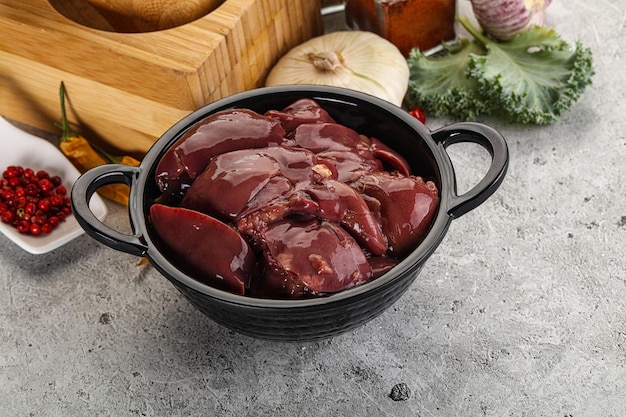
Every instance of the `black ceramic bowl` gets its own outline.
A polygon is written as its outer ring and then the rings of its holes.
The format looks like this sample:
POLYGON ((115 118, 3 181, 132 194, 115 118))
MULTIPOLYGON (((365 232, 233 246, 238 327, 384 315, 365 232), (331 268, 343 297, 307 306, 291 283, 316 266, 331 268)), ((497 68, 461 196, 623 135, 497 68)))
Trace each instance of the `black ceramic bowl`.
POLYGON ((235 331, 258 338, 286 341, 311 340, 326 338, 355 328, 378 316, 397 300, 413 282, 425 263, 441 242, 452 220, 477 207, 496 191, 503 180, 508 166, 508 150, 505 139, 491 127, 476 123, 459 123, 431 131, 405 111, 385 101, 351 90, 320 86, 281 86, 258 89, 227 97, 199 109, 173 126, 154 144, 138 167, 107 165, 90 170, 77 180, 72 190, 72 203, 75 216, 88 235, 114 249, 148 259, 155 268, 178 288, 196 308, 217 322, 235 331), (431 228, 422 243, 389 272, 370 282, 323 298, 288 300, 258 299, 218 290, 196 280, 171 263, 160 249, 161 244, 149 224, 149 208, 159 193, 154 179, 156 166, 163 155, 189 128, 212 113, 235 107, 251 109, 260 113, 270 109, 281 109, 300 98, 312 98, 328 111, 335 120, 363 134, 379 138, 406 158, 416 173, 434 181, 440 190, 440 202, 431 228), (131 186, 129 212, 133 235, 120 233, 99 222, 89 209, 88 202, 98 188, 110 183, 125 183, 131 186), (468 192, 458 196, 454 170, 446 148, 457 142, 474 142, 485 148, 492 155, 490 168, 482 180, 468 192))

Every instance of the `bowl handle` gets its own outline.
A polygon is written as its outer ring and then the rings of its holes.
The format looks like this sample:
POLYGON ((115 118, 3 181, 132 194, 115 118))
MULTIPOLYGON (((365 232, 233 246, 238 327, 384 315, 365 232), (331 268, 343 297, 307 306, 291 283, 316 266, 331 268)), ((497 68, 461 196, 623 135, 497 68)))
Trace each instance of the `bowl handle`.
POLYGON ((508 146, 503 136, 497 131, 491 127, 480 123, 468 122, 461 122, 452 124, 433 131, 431 135, 441 149, 448 163, 445 167, 449 172, 452 183, 446 184, 446 188, 451 190, 450 195, 448 213, 452 218, 457 218, 476 208, 490 197, 499 187, 503 181, 508 167, 509 159, 508 146), (446 149, 450 145, 463 142, 469 142, 478 144, 487 150, 491 156, 491 166, 481 181, 463 195, 457 195, 457 186, 453 166, 446 149))
POLYGON ((102 243, 114 249, 141 257, 145 255, 148 248, 140 239, 140 234, 131 235, 118 232, 98 220, 89 207, 89 202, 93 194, 100 188, 106 185, 123 183, 131 186, 135 177, 139 172, 139 167, 117 164, 107 164, 90 169, 79 177, 75 182, 72 188, 71 196, 72 210, 77 221, 87 234, 102 243))

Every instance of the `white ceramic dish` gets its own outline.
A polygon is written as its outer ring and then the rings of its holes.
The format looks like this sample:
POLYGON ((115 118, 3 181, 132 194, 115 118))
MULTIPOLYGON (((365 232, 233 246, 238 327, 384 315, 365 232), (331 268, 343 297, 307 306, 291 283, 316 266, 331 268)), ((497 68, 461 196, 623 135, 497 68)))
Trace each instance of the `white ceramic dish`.
MULTIPOLYGON (((75 180, 80 176, 79 172, 63 154, 50 142, 21 130, 0 116, 0 175, 9 165, 18 165, 35 170, 45 170, 52 175, 59 175, 62 179, 69 193, 75 180)), ((0 231, 20 247, 33 254, 40 254, 48 252, 61 246, 84 233, 84 231, 73 216, 70 216, 48 235, 31 236, 19 233, 15 228, 0 221, 0 231)), ((97 218, 104 220, 107 214, 107 208, 100 196, 95 193, 90 202, 90 207, 97 218)))

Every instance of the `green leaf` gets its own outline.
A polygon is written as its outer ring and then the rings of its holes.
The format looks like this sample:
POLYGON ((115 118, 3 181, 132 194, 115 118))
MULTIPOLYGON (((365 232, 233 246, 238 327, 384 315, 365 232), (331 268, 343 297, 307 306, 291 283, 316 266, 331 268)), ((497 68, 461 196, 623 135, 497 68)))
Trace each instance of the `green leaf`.
POLYGON ((410 74, 407 101, 414 106, 420 106, 426 111, 436 116, 452 116, 464 119, 474 119, 477 115, 489 111, 489 102, 483 100, 479 93, 477 81, 467 76, 468 60, 473 56, 478 56, 485 53, 484 49, 478 44, 465 40, 461 40, 460 44, 452 46, 443 44, 443 51, 435 57, 429 58, 417 49, 412 50, 408 59, 410 74))
POLYGON ((591 51, 582 47, 580 43, 576 43, 576 48, 573 52, 567 43, 552 29, 536 26, 518 35, 509 41, 500 43, 491 41, 486 42, 487 54, 480 57, 469 57, 468 64, 470 77, 477 82, 480 95, 499 104, 499 108, 503 109, 507 116, 518 122, 542 124, 553 122, 579 98, 586 86, 590 84, 593 71, 591 51))
POLYGON ((472 25, 466 17, 459 17, 459 21, 472 36, 473 40, 461 39, 458 46, 451 47, 444 44, 443 53, 432 57, 426 57, 418 49, 412 50, 408 60, 410 75, 407 101, 412 105, 417 105, 436 116, 450 116, 466 120, 473 119, 482 114, 502 115, 513 122, 543 124, 554 122, 576 102, 590 83, 594 74, 592 52, 578 41, 573 49, 554 30, 541 26, 533 27, 504 42, 494 41, 472 25))

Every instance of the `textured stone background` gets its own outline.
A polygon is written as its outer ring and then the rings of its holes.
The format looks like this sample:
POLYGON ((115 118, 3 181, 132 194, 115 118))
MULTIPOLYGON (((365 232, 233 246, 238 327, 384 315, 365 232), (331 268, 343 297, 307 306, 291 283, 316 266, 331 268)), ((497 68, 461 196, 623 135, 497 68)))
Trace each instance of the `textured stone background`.
MULTIPOLYGON (((107 248, 84 235, 50 254, 35 256, 24 252, 0 236, 0 415, 5 416, 297 416, 498 416, 603 417, 624 415, 626 408, 626 184, 626 56, 626 0, 554 0, 548 11, 549 22, 570 42, 580 40, 593 50, 597 72, 594 83, 575 106, 555 124, 542 127, 508 125, 496 120, 481 120, 498 128, 509 141, 511 160, 509 173, 499 192, 479 208, 454 221, 445 239, 408 292, 385 314, 357 330, 321 343, 286 344, 261 341, 232 333, 202 316, 152 267, 136 267, 137 258, 107 248), (408 394, 402 402, 389 398, 397 383, 396 394, 408 394)), ((456 162, 459 185, 465 190, 481 177, 487 163, 483 150, 465 145, 449 149, 456 162)), ((128 227, 125 209, 111 206, 108 222, 121 231, 128 227)), ((432 129, 451 121, 429 120, 432 129)))

